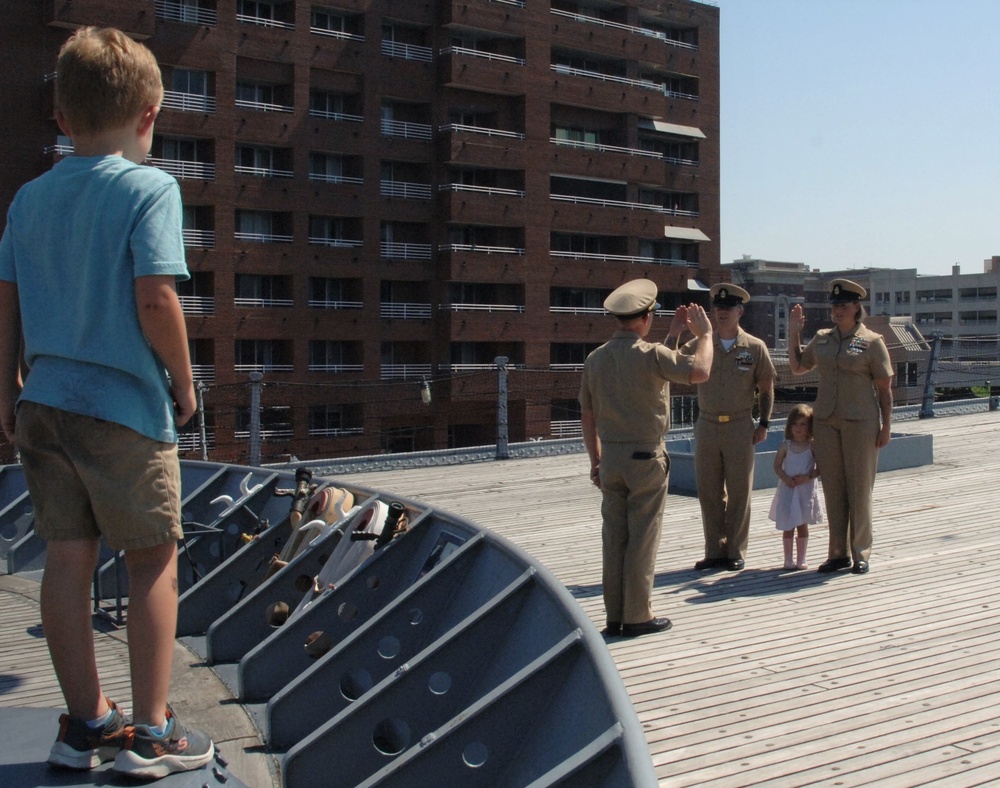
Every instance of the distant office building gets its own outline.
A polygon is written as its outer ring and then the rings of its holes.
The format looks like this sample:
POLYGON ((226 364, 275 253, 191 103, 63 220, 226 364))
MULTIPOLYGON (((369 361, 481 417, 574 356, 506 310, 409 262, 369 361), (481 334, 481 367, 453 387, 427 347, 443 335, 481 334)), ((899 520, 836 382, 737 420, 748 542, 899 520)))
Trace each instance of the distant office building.
POLYGON ((725 264, 722 268, 730 271, 731 281, 747 290, 751 296, 751 300, 745 308, 741 324, 745 330, 763 340, 770 349, 787 350, 787 321, 790 310, 796 304, 805 304, 805 283, 813 273, 807 264, 798 262, 784 262, 764 260, 744 255, 741 259, 725 264))
POLYGON ((497 438, 497 357, 508 358, 510 440, 550 437, 579 418, 575 400, 584 357, 613 329, 600 306, 605 295, 628 278, 649 277, 659 285, 666 308, 686 301, 719 278, 719 8, 691 0, 438 0, 434 2, 262 0, 4 0, 0 16, 9 68, 0 80, 4 124, 0 208, 5 208, 17 187, 72 151, 53 120, 52 81, 56 51, 72 28, 87 24, 116 26, 148 44, 161 62, 166 90, 149 163, 175 175, 181 183, 191 281, 181 287, 196 374, 206 385, 207 432, 214 459, 244 459, 251 419, 250 372, 263 373, 260 406, 265 462, 293 452, 300 458, 485 444, 497 438))

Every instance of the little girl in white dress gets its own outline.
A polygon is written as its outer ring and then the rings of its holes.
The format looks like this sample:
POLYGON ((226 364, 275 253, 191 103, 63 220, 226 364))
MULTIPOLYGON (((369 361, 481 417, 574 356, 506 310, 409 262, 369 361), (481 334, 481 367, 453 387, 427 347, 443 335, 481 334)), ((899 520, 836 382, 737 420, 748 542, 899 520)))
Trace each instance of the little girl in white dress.
POLYGON ((807 569, 806 555, 808 542, 808 525, 824 522, 825 514, 817 481, 818 473, 812 449, 812 407, 801 404, 795 406, 788 415, 785 430, 785 441, 778 447, 774 463, 774 469, 779 481, 768 516, 774 521, 778 530, 783 531, 784 569, 807 569), (793 561, 793 535, 795 539, 796 556, 793 561))

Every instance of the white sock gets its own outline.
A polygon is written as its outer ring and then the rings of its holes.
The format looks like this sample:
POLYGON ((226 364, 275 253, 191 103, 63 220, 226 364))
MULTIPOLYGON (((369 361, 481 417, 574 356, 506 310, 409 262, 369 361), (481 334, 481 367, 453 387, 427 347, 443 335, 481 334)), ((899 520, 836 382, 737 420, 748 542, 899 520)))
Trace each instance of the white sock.
POLYGON ((98 729, 103 727, 110 722, 114 715, 114 708, 109 708, 108 712, 102 716, 87 722, 87 726, 92 729, 98 729))

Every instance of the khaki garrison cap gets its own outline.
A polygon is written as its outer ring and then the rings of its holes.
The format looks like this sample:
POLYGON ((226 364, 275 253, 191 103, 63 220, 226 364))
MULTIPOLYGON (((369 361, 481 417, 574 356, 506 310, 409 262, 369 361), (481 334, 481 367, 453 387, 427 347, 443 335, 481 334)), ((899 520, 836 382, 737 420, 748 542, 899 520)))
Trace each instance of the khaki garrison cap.
POLYGON ((731 283, 721 283, 713 285, 710 289, 710 295, 712 306, 731 307, 744 305, 750 300, 750 296, 748 292, 742 288, 731 283))
POLYGON ((638 279, 627 282, 616 289, 604 300, 604 308, 613 315, 620 317, 640 316, 654 310, 660 306, 657 302, 658 288, 655 283, 647 279, 638 279))
POLYGON ((841 278, 833 280, 830 284, 830 288, 829 303, 846 303, 857 302, 863 299, 867 296, 867 291, 860 285, 852 281, 841 278))

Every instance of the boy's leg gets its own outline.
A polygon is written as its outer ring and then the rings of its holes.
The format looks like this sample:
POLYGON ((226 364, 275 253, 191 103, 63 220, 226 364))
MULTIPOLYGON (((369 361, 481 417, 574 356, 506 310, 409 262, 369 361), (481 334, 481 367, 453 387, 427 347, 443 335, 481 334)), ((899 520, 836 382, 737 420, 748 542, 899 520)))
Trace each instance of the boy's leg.
POLYGON ((133 716, 136 723, 157 726, 164 724, 168 699, 178 607, 177 560, 177 546, 175 541, 158 546, 126 550, 125 557, 129 575, 128 634, 133 700, 133 716))
POLYGON ((54 669, 67 704, 69 715, 85 720, 93 720, 107 713, 109 707, 102 693, 96 663, 93 632, 90 588, 98 557, 99 541, 82 539, 65 541, 53 539, 47 543, 45 568, 41 586, 41 611, 43 628, 54 669))

